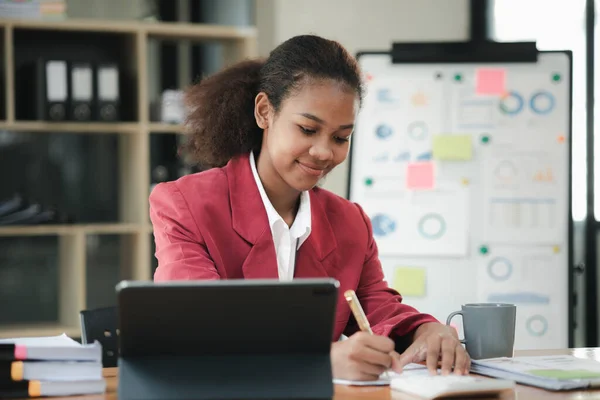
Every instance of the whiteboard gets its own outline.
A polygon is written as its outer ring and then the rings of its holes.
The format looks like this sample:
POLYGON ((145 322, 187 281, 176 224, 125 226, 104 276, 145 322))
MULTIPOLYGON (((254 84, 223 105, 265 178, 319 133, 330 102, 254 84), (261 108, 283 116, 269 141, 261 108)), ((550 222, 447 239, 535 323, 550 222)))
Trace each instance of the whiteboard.
MULTIPOLYGON (((571 56, 570 52, 540 52, 537 62, 497 64, 454 63, 392 64, 390 55, 385 53, 361 54, 358 59, 366 80, 366 92, 352 139, 350 165, 349 199, 360 204, 370 218, 386 280, 403 295, 404 302, 445 322, 448 315, 468 302, 506 302, 518 305, 515 349, 568 348, 569 328, 570 218, 571 56)), ((462 325, 459 317, 453 321, 462 335, 462 325)))

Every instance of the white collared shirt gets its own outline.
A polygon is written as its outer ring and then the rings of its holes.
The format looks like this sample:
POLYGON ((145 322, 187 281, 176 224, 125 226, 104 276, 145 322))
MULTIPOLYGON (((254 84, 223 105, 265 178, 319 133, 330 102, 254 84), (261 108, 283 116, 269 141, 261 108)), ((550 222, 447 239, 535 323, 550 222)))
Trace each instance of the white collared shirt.
POLYGON ((279 280, 292 280, 294 276, 296 252, 308 237, 311 232, 311 218, 310 197, 308 191, 302 191, 300 198, 300 205, 294 221, 290 228, 283 219, 277 212, 270 201, 264 189, 264 187, 259 177, 253 152, 250 152, 250 165, 262 200, 267 213, 268 219, 272 234, 277 258, 279 280))

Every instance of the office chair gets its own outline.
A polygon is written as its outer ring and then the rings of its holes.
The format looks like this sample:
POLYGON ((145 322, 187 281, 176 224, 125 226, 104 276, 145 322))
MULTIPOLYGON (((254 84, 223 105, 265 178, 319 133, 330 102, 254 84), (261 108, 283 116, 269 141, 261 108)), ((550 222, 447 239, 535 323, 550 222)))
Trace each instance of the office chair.
POLYGON ((103 367, 116 367, 118 356, 118 338, 117 307, 105 307, 101 308, 80 311, 81 339, 83 344, 93 343, 96 340, 102 344, 102 357, 103 367))

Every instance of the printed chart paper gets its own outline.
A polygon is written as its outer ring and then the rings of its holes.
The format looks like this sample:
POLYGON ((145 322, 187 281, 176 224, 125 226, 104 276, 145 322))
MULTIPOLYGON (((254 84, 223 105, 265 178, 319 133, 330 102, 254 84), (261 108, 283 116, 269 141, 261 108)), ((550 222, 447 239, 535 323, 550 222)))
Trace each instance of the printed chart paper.
POLYGON ((484 202, 484 242, 547 244, 552 245, 560 243, 564 240, 568 208, 567 199, 563 196, 557 196, 560 188, 568 189, 564 183, 566 170, 556 163, 552 153, 527 151, 529 152, 510 152, 490 155, 484 159, 484 178, 483 182, 484 202))
POLYGON ((477 262, 478 302, 489 302, 508 303, 517 305, 516 337, 515 347, 519 349, 550 347, 555 341, 564 339, 560 329, 552 329, 568 323, 567 306, 566 301, 567 287, 558 283, 568 281, 568 272, 563 266, 568 264, 567 255, 551 246, 524 246, 517 248, 513 246, 490 245, 488 253, 478 255, 477 262))
POLYGON ((467 252, 467 234, 469 219, 467 210, 468 206, 468 188, 457 187, 456 189, 444 189, 416 192, 410 196, 404 196, 402 204, 396 200, 370 200, 362 205, 372 222, 374 236, 381 255, 433 255, 464 256, 467 252))

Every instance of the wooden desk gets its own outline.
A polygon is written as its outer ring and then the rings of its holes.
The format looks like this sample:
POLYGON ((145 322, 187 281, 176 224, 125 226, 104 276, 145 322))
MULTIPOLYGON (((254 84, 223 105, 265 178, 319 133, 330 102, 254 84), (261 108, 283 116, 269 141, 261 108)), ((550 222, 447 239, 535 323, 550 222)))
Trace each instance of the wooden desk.
MULTIPOLYGON (((575 400, 600 399, 600 389, 584 391, 552 392, 526 386, 519 385, 514 393, 508 393, 500 398, 502 399, 535 400, 547 400, 566 399, 575 400)), ((390 390, 389 387, 352 387, 336 385, 334 400, 356 400, 360 399, 383 400, 415 400, 416 398, 402 393, 390 390)), ((600 348, 581 348, 579 349, 573 349, 542 351, 517 351, 515 356, 546 355, 571 354, 577 357, 590 359, 600 361, 600 348)), ((105 369, 104 374, 107 380, 107 393, 103 395, 60 398, 59 400, 117 400, 117 368, 105 369)))

